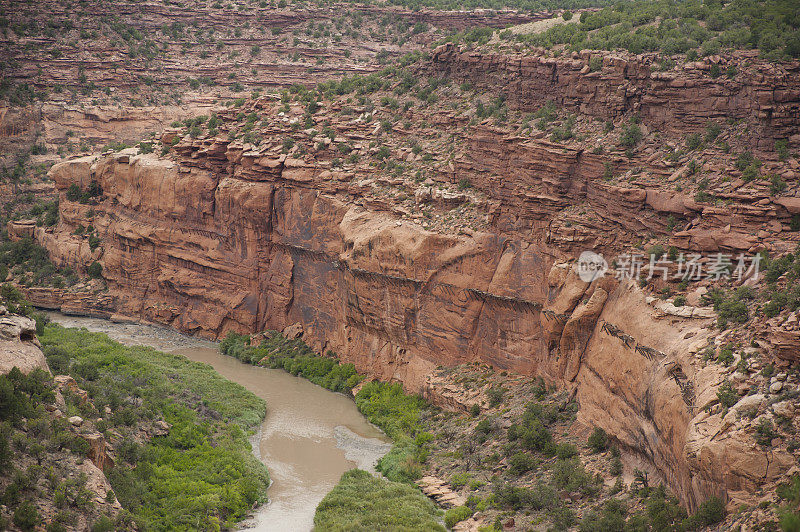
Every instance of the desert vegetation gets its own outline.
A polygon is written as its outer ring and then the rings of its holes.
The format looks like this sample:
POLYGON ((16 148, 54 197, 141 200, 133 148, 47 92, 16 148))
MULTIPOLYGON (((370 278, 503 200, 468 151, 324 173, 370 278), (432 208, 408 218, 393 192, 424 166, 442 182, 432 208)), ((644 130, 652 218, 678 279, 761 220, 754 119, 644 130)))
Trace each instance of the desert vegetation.
POLYGON ((374 477, 365 471, 354 469, 343 474, 338 484, 319 504, 314 520, 315 530, 326 531, 348 530, 361 531, 399 529, 441 531, 445 530, 438 520, 438 511, 432 503, 421 496, 417 489, 404 483, 387 481, 374 477))
MULTIPOLYGON (((450 487, 467 492, 466 504, 447 511, 443 519, 449 528, 479 511, 493 516, 493 524, 484 530, 501 530, 504 520, 530 515, 536 516, 533 522, 549 522, 557 531, 576 526, 583 531, 627 530, 631 527, 664 530, 699 530, 721 521, 726 516, 720 500, 711 498, 691 517, 660 483, 653 485, 644 472, 635 472, 638 480, 628 487, 621 483, 622 468, 617 447, 606 433, 598 428, 583 442, 570 442, 556 436, 574 422, 577 405, 560 394, 553 394, 540 379, 531 383, 503 389, 498 385, 488 385, 486 403, 469 414, 456 414, 435 409, 416 396, 406 394, 400 385, 369 381, 356 392, 355 401, 360 411, 395 441, 392 450, 379 461, 378 469, 386 478, 377 479, 362 471, 349 471, 319 506, 314 523, 323 530, 339 530, 354 522, 354 529, 363 530, 391 521, 411 527, 421 523, 436 530, 436 514, 416 488, 408 486, 428 472, 446 470, 450 487), (518 412, 505 427, 497 415, 505 412, 518 412), (603 480, 608 477, 618 479, 611 489, 603 480), (560 494, 569 492, 571 502, 565 502, 560 494), (576 508, 588 509, 579 519, 576 508), (392 504, 375 503, 393 497, 392 504)), ((221 352, 249 363, 284 369, 330 389, 347 392, 363 378, 347 365, 340 365, 331 352, 326 358, 315 354, 300 339, 289 340, 274 332, 267 332, 258 345, 250 345, 250 336, 229 333, 221 345, 221 352)), ((471 386, 503 379, 492 371, 465 368, 447 370, 471 386)))
POLYGON ((693 0, 679 3, 660 1, 618 3, 593 13, 585 12, 581 14, 579 23, 557 25, 540 34, 518 36, 520 40, 534 46, 566 45, 568 50, 596 49, 605 50, 624 49, 636 54, 657 51, 666 55, 685 54, 689 60, 716 54, 733 49, 758 49, 763 56, 775 60, 800 57, 800 22, 792 0, 775 0, 763 1, 751 0, 726 3, 693 0))
MULTIPOLYGON (((233 525, 256 503, 264 501, 269 478, 265 467, 252 456, 247 434, 264 416, 265 404, 243 388, 220 377, 210 367, 143 347, 125 347, 100 334, 48 325, 39 339, 53 373, 70 375, 86 394, 85 400, 74 394, 66 394, 68 416, 79 416, 85 425, 93 426, 116 450, 117 463, 107 474, 114 492, 109 497, 118 499, 124 509, 114 526, 126 528, 132 525, 149 530, 204 529, 233 525), (147 436, 158 425, 168 428, 153 438, 147 436)), ((87 441, 66 429, 65 419, 52 421, 53 429, 43 430, 37 438, 29 433, 25 447, 30 453, 40 445, 45 453, 68 449, 84 457, 88 450, 87 441)), ((32 411, 44 413, 43 405, 53 398, 53 382, 36 372, 27 381, 26 395, 15 409, 19 418, 32 411)), ((57 482, 51 487, 57 495, 41 494, 35 483, 17 494, 20 501, 44 495, 58 501, 59 489, 67 494, 63 511, 69 514, 75 504, 70 498, 80 496, 75 489, 57 482)))

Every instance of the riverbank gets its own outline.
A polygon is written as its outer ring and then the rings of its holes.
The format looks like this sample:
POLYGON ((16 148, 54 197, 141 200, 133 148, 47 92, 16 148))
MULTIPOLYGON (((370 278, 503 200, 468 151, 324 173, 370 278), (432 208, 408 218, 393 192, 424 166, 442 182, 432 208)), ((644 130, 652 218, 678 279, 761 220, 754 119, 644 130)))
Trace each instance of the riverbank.
POLYGON ((156 345, 161 349, 211 366, 219 375, 236 382, 267 402, 267 415, 252 439, 254 453, 269 469, 273 482, 268 491, 269 501, 238 526, 250 530, 310 530, 313 526, 314 512, 320 501, 334 488, 345 471, 356 468, 374 472, 375 463, 392 447, 385 435, 362 416, 351 398, 322 388, 305 379, 290 374, 282 370, 252 366, 220 354, 217 344, 183 335, 173 330, 153 325, 113 323, 107 320, 50 313, 50 318, 63 325, 104 332, 114 339, 128 345, 156 345))
POLYGON ((385 478, 371 478, 357 472, 346 472, 341 478, 335 489, 324 498, 318 507, 314 519, 315 530, 381 530, 389 524, 400 529, 415 530, 445 530, 441 525, 441 511, 412 483, 422 476, 422 466, 428 454, 428 443, 434 438, 423 426, 423 417, 431 414, 436 410, 418 396, 406 394, 401 385, 374 381, 362 383, 366 376, 358 374, 352 364, 340 364, 334 357, 324 357, 314 353, 302 340, 286 338, 274 331, 262 334, 258 345, 251 345, 251 336, 231 333, 219 345, 223 354, 251 364, 281 369, 332 390, 343 392, 351 396, 356 386, 355 402, 359 410, 369 421, 382 429, 393 441, 392 449, 378 461, 377 468, 385 478))
POLYGON ((252 364, 282 369, 328 387, 353 394, 360 412, 393 438, 395 446, 376 466, 386 478, 375 482, 356 472, 344 474, 338 486, 319 505, 315 518, 316 530, 369 530, 385 528, 387 522, 409 529, 440 530, 440 511, 435 511, 412 484, 417 484, 447 510, 443 518, 447 528, 491 532, 519 527, 535 529, 550 524, 549 529, 566 530, 578 525, 585 531, 620 529, 629 526, 665 529, 665 513, 676 528, 698 530, 721 523, 726 513, 724 504, 716 496, 705 501, 694 515, 689 516, 672 494, 637 463, 623 463, 620 447, 605 432, 577 421, 579 405, 568 392, 552 389, 540 378, 532 379, 476 364, 437 369, 428 381, 427 396, 444 403, 445 410, 428 403, 418 396, 406 394, 399 383, 368 381, 349 364, 340 364, 334 352, 322 357, 299 338, 290 339, 272 330, 254 336, 229 334, 219 346, 224 353, 252 364), (394 500, 393 504, 374 503, 383 500, 394 500))
POLYGON ((247 433, 257 427, 266 412, 266 403, 241 386, 221 377, 208 366, 142 346, 124 346, 103 334, 49 325, 38 338, 53 374, 70 376, 75 383, 62 389, 70 423, 83 431, 97 432, 98 452, 102 452, 107 476, 115 496, 137 527, 151 530, 210 529, 233 526, 247 515, 253 507, 265 502, 269 479, 268 470, 252 455, 247 433))

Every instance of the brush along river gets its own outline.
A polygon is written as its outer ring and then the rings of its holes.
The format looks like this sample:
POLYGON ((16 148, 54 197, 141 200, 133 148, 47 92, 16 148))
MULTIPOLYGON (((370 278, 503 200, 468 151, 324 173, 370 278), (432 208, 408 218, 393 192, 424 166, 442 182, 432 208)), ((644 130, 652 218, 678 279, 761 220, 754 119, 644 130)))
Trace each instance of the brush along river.
POLYGON ((252 442, 255 455, 268 467, 272 483, 268 491, 269 502, 257 510, 254 516, 242 524, 243 529, 265 531, 311 531, 316 506, 337 483, 342 473, 355 467, 373 472, 377 460, 392 448, 387 437, 360 414, 352 400, 344 395, 329 391, 306 380, 276 369, 269 369, 245 364, 231 357, 221 355, 216 344, 186 336, 169 329, 141 324, 119 324, 100 319, 68 316, 58 313, 48 313, 52 321, 66 327, 84 327, 91 332, 100 332, 125 345, 143 345, 184 356, 191 360, 211 365, 220 375, 243 386, 267 402, 267 414, 252 442))

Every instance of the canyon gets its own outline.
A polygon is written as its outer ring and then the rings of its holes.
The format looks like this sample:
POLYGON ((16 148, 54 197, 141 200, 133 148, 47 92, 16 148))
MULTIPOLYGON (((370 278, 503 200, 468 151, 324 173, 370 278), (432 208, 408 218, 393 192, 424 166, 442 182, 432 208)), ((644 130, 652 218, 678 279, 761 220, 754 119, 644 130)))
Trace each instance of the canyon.
MULTIPOLYGON (((691 513, 716 496, 732 511, 773 501, 777 485, 799 471, 793 430, 800 393, 800 311, 789 302, 800 298, 800 156, 800 60, 769 61, 755 49, 673 60, 659 52, 541 49, 490 30, 550 19, 551 13, 502 10, 444 11, 358 4, 197 6, 181 10, 157 3, 106 5, 72 20, 66 10, 53 6, 54 22, 40 34, 20 23, 31 12, 20 8, 2 42, 0 58, 14 69, 4 80, 4 98, 38 93, 32 100, 0 108, 0 163, 13 163, 13 154, 30 149, 34 175, 0 184, 0 200, 9 205, 29 197, 48 200, 57 217, 45 224, 41 213, 8 210, 8 242, 42 246, 60 282, 37 283, 33 273, 11 268, 8 277, 32 305, 73 315, 165 325, 201 338, 276 330, 377 380, 395 382, 451 413, 485 407, 489 393, 440 376, 445 368, 486 367, 520 383, 538 378, 577 402, 580 425, 604 430, 622 452, 628 478, 636 471, 665 484, 691 513), (722 276, 680 280, 684 257, 696 257, 703 268, 728 260, 722 276), (606 274, 586 281, 577 269, 585 250, 603 255, 606 274), (758 257, 769 277, 735 269, 737 262, 758 257), (60 27, 70 39, 46 34, 60 27), (663 276, 652 268, 667 260, 663 276)), ((11 341, 29 345, 33 324, 26 322, 11 341)), ((430 484, 450 494, 443 480, 426 476, 430 484)))
POLYGON ((152 134, 158 135, 171 122, 206 113, 221 98, 239 98, 254 91, 272 91, 296 84, 315 84, 340 76, 374 73, 388 61, 421 49, 446 33, 476 26, 499 27, 549 18, 549 12, 523 14, 516 11, 473 10, 457 11, 422 10, 354 4, 276 8, 272 6, 215 6, 197 3, 180 10, 157 2, 102 2, 88 10, 81 7, 75 12, 56 2, 43 6, 31 6, 16 0, 5 5, 5 30, 0 37, 0 60, 6 67, 3 78, 3 97, 19 98, 19 103, 32 103, 23 107, 5 106, 0 109, 0 162, 7 164, 20 147, 39 142, 55 150, 91 152, 110 142, 135 143, 152 134), (51 19, 45 28, 36 23, 39 10, 47 9, 51 19))
MULTIPOLYGON (((260 130, 267 142, 257 146, 218 135, 195 139, 167 129, 161 140, 175 153, 167 158, 138 154, 135 148, 57 163, 50 172, 60 196, 60 224, 53 229, 30 228, 56 264, 84 269, 98 261, 108 288, 99 304, 91 296, 32 289, 25 294, 33 304, 116 318, 126 316, 169 325, 189 333, 216 339, 228 331, 286 330, 299 335, 319 353, 330 352, 375 378, 400 381, 411 391, 423 391, 434 368, 478 361, 513 373, 544 376, 550 383, 572 390, 580 404, 580 421, 607 430, 635 461, 663 478, 690 509, 714 494, 735 504, 752 503, 756 489, 783 479, 795 461, 785 449, 760 450, 735 414, 714 410, 719 386, 731 370, 701 361, 705 349, 719 350, 733 336, 715 331, 716 313, 695 299, 694 306, 678 307, 650 296, 634 282, 609 275, 588 284, 577 276, 571 262, 586 248, 614 254, 644 231, 667 235, 667 216, 678 216, 686 225, 668 241, 684 250, 733 253, 793 249, 798 234, 782 230, 799 207, 797 197, 728 195, 733 202, 724 209, 699 203, 688 195, 652 188, 608 184, 599 177, 609 160, 631 168, 646 159, 653 174, 667 176, 675 170, 662 165, 649 149, 624 162, 620 155, 556 146, 544 137, 521 139, 503 128, 480 122, 463 140, 466 146, 425 183, 416 183, 415 202, 446 210, 472 201, 482 223, 444 233, 408 217, 376 194, 377 186, 391 184, 391 178, 368 176, 365 168, 336 169, 323 157, 281 152, 280 123, 260 130), (67 199, 70 186, 85 191, 94 181, 103 195, 90 205, 67 199), (90 222, 103 244, 93 251, 75 227, 90 222), (473 188, 466 192, 438 188, 467 177, 473 188)), ((510 101, 523 108, 545 96, 593 85, 592 95, 564 96, 604 118, 629 109, 623 98, 617 111, 608 107, 609 94, 629 68, 606 56, 602 76, 579 71, 580 56, 557 61, 547 68, 574 74, 544 77, 492 66, 492 58, 481 59, 479 71, 506 77, 510 101), (513 87, 531 78, 552 85, 515 93, 513 87)), ((670 87, 690 82, 655 83, 641 92, 636 108, 642 116, 669 121, 681 114, 674 131, 684 132, 725 111, 717 99, 693 109, 669 97, 670 87)), ((759 138, 786 136, 799 96, 776 90, 772 101, 757 97, 759 138)), ((436 51, 424 69, 470 75, 459 63, 470 58, 447 46, 436 51)), ((262 97, 237 110, 218 111, 224 123, 250 112, 273 117, 278 103, 262 97)), ((361 141, 372 124, 332 120, 336 142, 361 141)), ((797 362, 797 343, 773 343, 777 330, 756 340, 758 346, 797 362)), ((797 165, 786 165, 759 154, 796 187, 797 165)), ((447 109, 426 110, 426 121, 459 122, 447 109)), ((732 110, 744 108, 736 94, 725 100, 732 110)), ((764 395, 745 401, 764 408, 764 395)))

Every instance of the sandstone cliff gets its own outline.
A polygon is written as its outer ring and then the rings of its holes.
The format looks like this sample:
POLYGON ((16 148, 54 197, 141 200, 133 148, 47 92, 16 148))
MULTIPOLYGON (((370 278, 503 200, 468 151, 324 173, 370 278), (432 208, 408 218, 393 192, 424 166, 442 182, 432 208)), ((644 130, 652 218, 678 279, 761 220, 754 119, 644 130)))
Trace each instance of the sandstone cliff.
MULTIPOLYGON (((439 91, 452 105, 425 103, 395 111, 388 90, 381 109, 345 98, 325 100, 316 116, 299 97, 281 104, 264 97, 222 112, 220 130, 203 136, 168 129, 162 138, 167 158, 129 150, 73 159, 54 166, 50 172, 60 196, 60 224, 54 228, 36 227, 35 236, 56 263, 84 270, 96 262, 109 289, 99 297, 84 292, 28 291, 31 299, 45 305, 130 315, 212 338, 234 331, 292 328, 319 352, 332 350, 362 371, 421 391, 435 367, 477 361, 520 374, 539 375, 577 395, 584 423, 605 428, 643 466, 660 475, 691 509, 713 494, 752 503, 758 488, 772 484, 794 464, 782 445, 766 451, 753 440, 752 426, 720 407, 716 390, 736 369, 703 360, 733 340, 786 362, 797 359, 795 322, 783 318, 761 332, 716 330, 716 314, 701 302, 709 282, 685 290, 691 305, 679 306, 648 296, 676 288, 654 278, 645 293, 636 283, 607 277, 586 284, 572 270, 572 261, 585 248, 611 254, 651 242, 675 246, 676 251, 785 253, 796 248, 798 160, 783 160, 745 134, 750 123, 733 124, 717 134, 729 145, 684 149, 684 135, 716 115, 713 106, 674 101, 668 88, 699 76, 693 69, 669 83, 658 81, 638 66, 619 66, 609 53, 602 73, 594 76, 579 64, 587 58, 524 59, 535 67, 570 73, 556 76, 512 69, 518 62, 479 55, 480 66, 463 74, 476 84, 531 85, 506 101, 528 109, 565 91, 586 91, 561 97, 569 110, 582 101, 586 108, 578 119, 563 116, 559 128, 575 127, 563 142, 546 125, 526 128, 524 115, 494 121, 469 111, 472 95, 448 85, 439 91), (642 144, 626 150, 595 117, 613 117, 635 110, 642 116, 642 144), (750 146, 764 162, 761 168, 782 181, 744 180, 734 152, 750 146), (640 83, 639 97, 608 107, 614 86, 640 83), (75 202, 66 191, 100 189, 99 196, 75 202), (77 228, 90 225, 101 243, 96 249, 77 228), (299 127, 310 120, 327 131, 299 127)), ((773 105, 777 111, 753 126, 766 139, 789 135, 796 98, 790 90, 774 93, 774 105, 753 94, 780 76, 741 84, 726 104, 731 113, 773 105)), ((460 76, 458 64, 476 56, 446 47, 419 68, 460 76)), ((739 385, 769 389, 772 384, 753 367, 739 385)), ((753 405, 758 416, 772 417, 772 403, 766 400, 753 405)), ((718 90, 696 80, 700 92, 718 90)), ((611 128, 634 123, 626 115, 611 128)), ((742 74, 756 76, 758 63, 742 74)))
POLYGON ((800 62, 771 64, 758 61, 758 51, 733 53, 727 56, 713 56, 697 62, 689 62, 667 71, 659 70, 659 54, 635 55, 625 52, 602 52, 586 50, 563 59, 541 54, 486 53, 482 51, 466 51, 449 43, 438 48, 433 54, 430 71, 460 81, 467 80, 486 90, 500 89, 513 107, 533 112, 549 100, 578 112, 604 119, 617 118, 629 112, 637 112, 649 124, 666 132, 683 134, 704 129, 710 120, 744 120, 753 127, 749 142, 755 147, 772 151, 775 139, 789 138, 794 146, 800 144, 798 113, 800 101, 797 85, 800 62), (709 72, 713 64, 723 69, 732 64, 741 70, 735 77, 710 77, 709 72), (603 64, 599 71, 593 71, 588 64, 593 56, 603 64))
POLYGON ((17 367, 26 374, 37 368, 50 372, 45 359, 39 348, 35 336, 35 321, 29 318, 7 313, 5 308, 0 308, 0 374, 7 374, 12 368, 17 367))
POLYGON ((76 237, 67 237, 68 228, 84 218, 89 207, 62 199, 62 233, 37 232, 55 260, 75 264, 100 259, 115 311, 170 325, 185 331, 215 337, 229 330, 281 329, 299 322, 309 343, 321 352, 330 348, 362 370, 382 379, 398 379, 412 389, 421 389, 425 375, 437 366, 479 361, 523 374, 540 375, 577 391, 583 421, 608 429, 620 443, 660 473, 690 507, 714 493, 744 499, 758 486, 778 479, 792 463, 790 457, 778 453, 761 463, 751 458, 761 454, 742 428, 703 429, 712 421, 702 408, 713 403, 722 374, 702 367, 698 354, 709 342, 709 312, 687 319, 657 311, 637 287, 607 279, 585 284, 560 261, 563 253, 546 244, 484 231, 458 235, 436 234, 385 212, 370 210, 314 187, 309 171, 288 160, 277 162, 229 148, 225 154, 229 166, 225 174, 202 168, 197 159, 165 160, 128 153, 69 161, 52 169, 59 190, 97 180, 104 192, 104 200, 95 207, 94 225, 102 236, 103 248, 93 253, 76 237), (617 329, 631 340, 620 340, 617 329), (715 440, 725 433, 724 445, 715 440))

